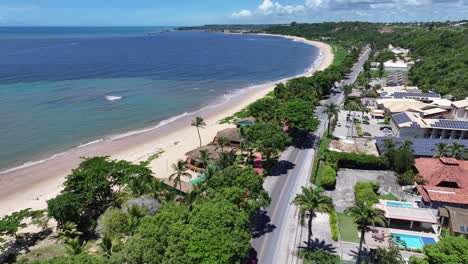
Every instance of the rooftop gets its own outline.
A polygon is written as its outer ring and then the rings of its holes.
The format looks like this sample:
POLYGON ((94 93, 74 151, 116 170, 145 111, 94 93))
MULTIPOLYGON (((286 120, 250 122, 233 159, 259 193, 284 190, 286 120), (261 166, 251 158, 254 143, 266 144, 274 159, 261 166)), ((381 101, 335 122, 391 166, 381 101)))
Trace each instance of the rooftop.
POLYGON ((419 185, 418 190, 426 202, 433 201, 438 201, 452 203, 468 204, 468 161, 458 160, 451 158, 417 158, 415 161, 415 166, 420 175, 423 177, 426 182, 424 185, 419 185))
POLYGON ((234 142, 240 142, 241 140, 241 136, 240 129, 238 128, 227 128, 223 130, 222 130, 217 133, 216 138, 224 137, 228 139, 229 141, 234 142))
POLYGON ((379 151, 381 154, 385 150, 384 146, 384 139, 389 138, 395 142, 402 143, 406 141, 412 142, 412 146, 413 154, 417 157, 434 157, 437 153, 433 150, 436 149, 436 145, 440 143, 445 143, 450 145, 454 143, 461 144, 468 148, 468 140, 439 139, 421 138, 405 138, 383 137, 376 137, 376 144, 379 151))
POLYGON ((421 222, 435 224, 437 223, 437 219, 432 213, 430 209, 410 207, 389 206, 381 203, 374 206, 377 208, 382 209, 385 213, 385 217, 388 219, 397 219, 401 220, 421 222))
POLYGON ((443 206, 444 207, 439 207, 439 213, 440 215, 445 217, 450 218, 450 225, 453 232, 459 233, 468 234, 468 209, 456 208, 455 207, 443 206))
MULTIPOLYGON (((421 118, 419 113, 414 113, 410 111, 405 111, 405 112, 394 114, 393 113, 392 118, 399 127, 408 127, 431 128, 444 129, 457 130, 468 130, 468 121, 462 120, 440 119, 425 119, 421 118)), ((423 115, 428 109, 426 110, 421 110, 423 115)))
POLYGON ((461 100, 452 102, 453 105, 458 108, 464 108, 468 107, 468 99, 463 99, 465 100, 461 100))

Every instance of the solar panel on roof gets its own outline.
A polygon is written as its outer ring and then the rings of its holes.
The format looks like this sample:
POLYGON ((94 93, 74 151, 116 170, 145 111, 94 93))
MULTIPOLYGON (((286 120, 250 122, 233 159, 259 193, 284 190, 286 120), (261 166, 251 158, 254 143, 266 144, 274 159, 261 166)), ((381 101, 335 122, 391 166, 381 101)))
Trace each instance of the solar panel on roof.
POLYGON ((398 113, 400 114, 395 114, 392 116, 396 123, 399 124, 410 122, 411 120, 406 113, 398 113))
POLYGON ((438 120, 438 121, 431 124, 431 127, 441 128, 456 129, 467 129, 468 131, 468 121, 456 120, 438 120))
MULTIPOLYGON (((407 140, 413 142, 412 146, 413 154, 418 157, 432 157, 436 154, 434 150, 438 143, 445 143, 449 145, 456 143, 461 144, 468 148, 468 140, 441 139, 419 138, 395 138, 387 137, 391 139, 396 143, 401 143, 407 140)), ((376 137, 376 144, 381 154, 384 150, 384 140, 386 137, 376 137)), ((468 229, 467 232, 468 234, 468 229)))

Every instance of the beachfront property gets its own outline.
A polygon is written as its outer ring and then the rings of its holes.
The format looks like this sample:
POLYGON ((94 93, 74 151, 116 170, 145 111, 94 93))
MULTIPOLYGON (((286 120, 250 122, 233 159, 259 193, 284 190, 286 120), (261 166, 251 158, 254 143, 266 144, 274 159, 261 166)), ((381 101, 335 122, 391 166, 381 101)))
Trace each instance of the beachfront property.
POLYGON ((390 126, 392 129, 393 136, 398 137, 403 137, 408 138, 412 137, 417 138, 446 139, 450 139, 463 140, 468 139, 468 120, 436 119, 423 118, 420 113, 408 112, 402 112, 404 113, 393 114, 390 119, 390 126))
POLYGON ((412 152, 415 157, 427 157, 432 158, 437 154, 436 151, 437 145, 442 143, 444 144, 451 145, 454 143, 463 144, 468 150, 468 140, 441 139, 420 138, 416 138, 386 137, 376 137, 376 146, 378 151, 380 155, 385 151, 385 147, 384 140, 389 139, 396 143, 396 144, 401 143, 408 141, 412 143, 411 146, 412 152))
POLYGON ((418 184, 416 187, 422 198, 421 202, 425 206, 435 209, 439 208, 441 206, 448 206, 460 208, 468 208, 468 161, 453 159, 455 158, 417 158, 415 161, 415 167, 418 173, 424 180, 424 184, 418 184))
POLYGON ((438 210, 439 223, 441 227, 446 227, 451 234, 456 236, 457 235, 463 235, 468 238, 468 209, 459 208, 447 206, 441 206, 438 210))
POLYGON ((239 147, 241 143, 241 133, 239 128, 226 128, 226 129, 219 131, 213 140, 212 144, 217 146, 219 138, 224 138, 228 140, 229 144, 229 146, 234 147, 239 147))
MULTIPOLYGON (((202 159, 201 158, 201 153, 202 151, 206 151, 211 159, 214 160, 219 159, 220 155, 220 146, 211 144, 213 145, 208 145, 200 147, 186 153, 186 168, 187 168, 192 171, 197 172, 203 172, 208 164, 204 164, 202 159)), ((236 150, 236 148, 231 146, 226 146, 222 148, 224 152, 229 152, 234 153, 236 150)))

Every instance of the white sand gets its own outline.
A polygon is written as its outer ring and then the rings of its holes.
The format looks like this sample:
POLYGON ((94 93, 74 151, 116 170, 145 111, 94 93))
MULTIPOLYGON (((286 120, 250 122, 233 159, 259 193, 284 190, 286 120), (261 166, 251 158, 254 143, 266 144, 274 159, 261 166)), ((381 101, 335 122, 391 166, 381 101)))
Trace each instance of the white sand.
MULTIPOLYGON (((167 178, 171 174, 170 165, 180 159, 185 159, 185 153, 199 146, 198 136, 195 128, 190 126, 190 121, 197 115, 204 118, 207 126, 200 130, 203 144, 209 143, 219 130, 234 126, 229 124, 218 124, 218 121, 225 117, 233 114, 250 104, 261 98, 274 89, 276 83, 286 80, 281 80, 256 87, 245 91, 240 95, 232 97, 227 103, 206 109, 194 114, 189 114, 177 120, 159 128, 137 133, 123 137, 111 137, 82 148, 73 149, 61 155, 36 164, 0 174, 0 216, 25 208, 40 209, 45 208, 47 200, 56 196, 59 192, 65 177, 70 171, 80 163, 80 157, 84 157, 108 155, 115 159, 123 159, 131 161, 142 161, 162 148, 165 152, 150 164, 157 178, 167 178)), ((289 38, 319 47, 321 51, 321 60, 315 69, 311 69, 303 76, 311 76, 314 71, 326 69, 333 61, 333 52, 331 47, 325 43, 306 40, 302 38, 287 36, 289 38)))

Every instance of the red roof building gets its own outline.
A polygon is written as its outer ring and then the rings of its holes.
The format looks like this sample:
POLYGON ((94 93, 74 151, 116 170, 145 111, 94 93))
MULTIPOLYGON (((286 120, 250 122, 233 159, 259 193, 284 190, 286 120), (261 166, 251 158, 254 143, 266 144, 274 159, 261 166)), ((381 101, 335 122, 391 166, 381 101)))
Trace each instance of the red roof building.
POLYGON ((468 161, 457 160, 452 158, 419 158, 415 160, 415 166, 419 173, 424 179, 426 183, 417 186, 418 191, 421 195, 424 203, 428 204, 433 208, 437 208, 442 205, 449 205, 459 207, 468 208, 468 161))

